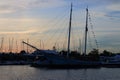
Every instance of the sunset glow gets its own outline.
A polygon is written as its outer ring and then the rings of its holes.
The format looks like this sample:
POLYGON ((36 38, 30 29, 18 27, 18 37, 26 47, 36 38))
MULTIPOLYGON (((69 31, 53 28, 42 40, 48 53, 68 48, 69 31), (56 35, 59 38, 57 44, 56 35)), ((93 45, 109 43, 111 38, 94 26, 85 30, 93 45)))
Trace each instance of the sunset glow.
MULTIPOLYGON (((81 40, 83 45, 85 22, 85 16, 86 12, 85 10, 87 6, 88 6, 91 19, 92 19, 92 23, 95 34, 98 41, 99 49, 102 50, 106 49, 115 52, 120 52, 119 48, 120 46, 120 36, 119 38, 120 32, 120 4, 120 0, 0 0, 0 45, 3 47, 2 51, 9 51, 9 47, 13 40, 13 44, 12 44, 14 53, 23 49, 22 43, 21 43, 23 40, 26 41, 29 39, 29 43, 39 48, 44 49, 52 49, 53 46, 56 46, 57 49, 66 49, 67 39, 68 26, 70 9, 70 5, 71 1, 73 3, 73 7, 72 32, 71 43, 72 49, 76 50, 80 47, 79 42, 81 40), (3 44, 2 46, 2 41, 4 38, 3 44)), ((94 49, 95 48, 96 48, 94 40, 92 35, 91 34, 91 29, 90 22, 88 27, 90 32, 91 38, 91 43, 94 49)), ((26 46, 25 44, 25 48, 26 50, 26 46)), ((88 48, 90 47, 88 44, 88 48)), ((89 40, 88 43, 89 45, 89 40)))

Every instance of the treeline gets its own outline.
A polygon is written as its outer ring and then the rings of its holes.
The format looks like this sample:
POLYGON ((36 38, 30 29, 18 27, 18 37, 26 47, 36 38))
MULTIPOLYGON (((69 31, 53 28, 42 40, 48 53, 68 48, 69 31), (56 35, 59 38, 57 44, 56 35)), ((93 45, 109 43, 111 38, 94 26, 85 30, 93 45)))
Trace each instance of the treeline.
MULTIPOLYGON (((105 50, 101 53, 100 54, 98 49, 93 49, 93 50, 89 52, 89 53, 85 55, 82 53, 83 54, 76 52, 78 51, 71 51, 71 53, 69 55, 70 58, 83 60, 90 61, 99 61, 100 60, 100 56, 104 56, 109 57, 115 56, 116 54, 120 54, 118 53, 113 53, 109 51, 105 50)), ((60 54, 66 56, 67 55, 67 51, 61 51, 60 54)))
POLYGON ((10 53, 12 52, 8 53, 1 53, 0 56, 0 62, 11 61, 22 61, 29 62, 34 61, 35 57, 35 56, 28 55, 27 53, 23 53, 23 51, 19 52, 21 53, 10 53))
MULTIPOLYGON (((81 54, 76 51, 71 51, 70 55, 69 53, 69 58, 76 59, 84 60, 89 61, 99 61, 100 60, 100 56, 106 56, 110 57, 111 56, 115 56, 116 54, 120 54, 118 53, 113 53, 109 51, 105 50, 101 53, 98 53, 100 52, 96 49, 93 49, 93 50, 89 52, 89 53, 85 55, 81 54)), ((23 50, 24 51, 22 51, 19 53, 10 53, 12 52, 8 53, 0 53, 0 62, 11 61, 19 61, 32 62, 36 60, 36 56, 34 55, 32 55, 28 53, 23 50)), ((63 51, 59 52, 59 55, 61 55, 65 57, 66 57, 67 53, 67 51, 63 51)))

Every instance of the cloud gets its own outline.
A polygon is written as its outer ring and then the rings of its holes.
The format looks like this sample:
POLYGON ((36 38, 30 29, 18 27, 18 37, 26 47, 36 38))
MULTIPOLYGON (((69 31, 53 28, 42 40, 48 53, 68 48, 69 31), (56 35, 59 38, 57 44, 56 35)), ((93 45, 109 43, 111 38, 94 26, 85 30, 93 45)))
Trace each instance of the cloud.
POLYGON ((120 4, 111 4, 113 5, 108 5, 107 8, 108 11, 106 15, 108 17, 116 18, 114 17, 119 18, 120 18, 120 4))
POLYGON ((14 12, 14 10, 0 10, 0 14, 9 14, 14 12))
POLYGON ((32 3, 33 2, 29 3, 34 7, 46 8, 55 7, 64 6, 62 5, 66 4, 64 0, 36 0, 36 1, 32 3), (59 3, 59 4, 58 5, 58 3, 59 3))
MULTIPOLYGON (((26 2, 22 0, 2 0, 0 4, 0 11, 2 14, 5 13, 13 13, 17 11, 23 10, 23 9, 27 8, 27 2, 26 2)), ((26 1, 27 1, 28 0, 26 0, 26 1)))
MULTIPOLYGON (((91 13, 92 22, 95 27, 94 28, 96 35, 97 38, 103 41, 103 48, 105 44, 107 45, 106 40, 108 43, 110 38, 110 37, 114 36, 114 39, 120 40, 117 36, 114 35, 119 34, 119 20, 116 20, 108 18, 112 16, 119 17, 120 5, 119 6, 120 0, 103 0, 105 1, 97 0, 74 0, 1 0, 0 5, 0 35, 3 36, 3 34, 11 37, 11 35, 16 37, 17 36, 18 38, 18 34, 22 34, 20 35, 22 38, 26 38, 26 36, 31 36, 31 40, 36 41, 36 39, 40 38, 44 39, 43 38, 49 39, 52 35, 57 35, 58 34, 62 31, 65 32, 65 29, 68 28, 68 20, 70 19, 65 16, 68 16, 69 18, 69 6, 71 1, 73 2, 73 17, 72 26, 79 26, 80 28, 80 31, 84 31, 85 21, 85 9, 88 4, 90 15, 91 13), (68 8, 68 13, 66 14, 65 10, 67 10, 68 8), (55 12, 56 10, 56 9, 60 12, 55 12), (53 32, 57 32, 57 34, 56 34, 53 32), (109 39, 105 39, 108 37, 109 39), (64 10, 64 11, 62 10, 63 8, 64 10), (51 19, 55 18, 54 19, 54 20, 51 19), (48 34, 48 36, 45 35, 48 34), (62 17, 60 16, 63 15, 62 17), (66 7, 67 5, 67 9, 66 7), (63 19, 64 17, 64 21, 63 19)), ((115 40, 111 40, 111 43, 115 44, 114 43, 115 40)), ((75 28, 76 32, 77 30, 78 32, 79 28, 75 28)), ((52 37, 54 37, 57 39, 55 36, 52 37)), ((83 34, 78 34, 81 35, 83 34)))
POLYGON ((112 4, 108 6, 107 5, 107 9, 113 11, 120 11, 120 4, 112 4))
POLYGON ((0 6, 0 14, 7 14, 12 13, 16 10, 10 8, 9 6, 1 5, 0 6))
POLYGON ((106 0, 106 1, 111 3, 112 4, 116 4, 120 3, 120 0, 106 0))
POLYGON ((47 21, 46 19, 39 18, 41 19, 33 18, 0 18, 0 23, 1 21, 0 26, 1 26, 0 29, 0 34, 15 34, 13 35, 20 34, 25 34, 29 33, 31 35, 36 34, 40 34, 45 31, 49 29, 50 28, 46 25, 44 25, 48 22, 47 21))
POLYGON ((10 34, 8 35, 13 34, 26 34, 35 33, 36 31, 37 30, 32 30, 22 31, 18 30, 20 31, 14 30, 16 31, 7 31, 9 32, 3 31, 5 32, 0 31, 0 34, 10 34))
POLYGON ((65 4, 66 4, 64 0, 2 0, 0 4, 0 12, 1 14, 8 13, 8 14, 11 13, 18 12, 16 11, 20 12, 24 10, 29 10, 30 9, 39 7, 40 8, 48 8, 53 7, 51 8, 62 6, 65 4))
POLYGON ((101 18, 105 16, 107 14, 105 12, 95 11, 94 11, 90 13, 93 17, 94 14, 94 17, 101 18))

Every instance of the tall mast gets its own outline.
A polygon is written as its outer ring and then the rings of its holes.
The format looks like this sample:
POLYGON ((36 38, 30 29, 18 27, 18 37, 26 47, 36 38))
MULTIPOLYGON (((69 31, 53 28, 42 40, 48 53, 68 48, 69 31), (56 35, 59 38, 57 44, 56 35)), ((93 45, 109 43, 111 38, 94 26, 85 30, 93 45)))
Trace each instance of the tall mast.
POLYGON ((42 39, 42 46, 44 50, 44 43, 42 39))
POLYGON ((12 38, 11 47, 11 53, 13 50, 13 44, 14 38, 12 38))
POLYGON ((16 53, 18 53, 18 41, 16 39, 16 53))
POLYGON ((11 47, 10 38, 9 39, 9 53, 11 51, 11 47))
POLYGON ((81 54, 82 54, 82 50, 81 43, 81 39, 79 39, 79 46, 78 50, 80 53, 81 54))
POLYGON ((12 52, 13 46, 13 44, 14 38, 12 38, 12 42, 10 38, 9 37, 9 52, 12 52))
POLYGON ((71 30, 71 26, 72 14, 72 2, 71 4, 70 15, 69 28, 68 41, 68 50, 67 57, 69 57, 70 49, 70 40, 71 30))
POLYGON ((85 44, 84 55, 86 55, 87 42, 87 38, 88 26, 88 8, 86 8, 86 20, 85 33, 85 44))
POLYGON ((0 50, 2 53, 3 51, 3 47, 4 37, 2 37, 1 45, 0 50))

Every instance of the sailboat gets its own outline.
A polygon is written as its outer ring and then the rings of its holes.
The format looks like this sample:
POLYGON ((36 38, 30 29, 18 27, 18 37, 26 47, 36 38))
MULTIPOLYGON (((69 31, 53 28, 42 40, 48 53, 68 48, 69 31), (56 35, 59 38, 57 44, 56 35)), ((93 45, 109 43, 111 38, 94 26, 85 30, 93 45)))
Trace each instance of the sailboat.
MULTIPOLYGON (((43 55, 42 58, 43 59, 38 59, 37 61, 33 62, 31 66, 38 67, 54 68, 68 68, 66 69, 71 68, 91 68, 100 67, 100 64, 102 64, 98 61, 88 61, 77 59, 73 59, 69 57, 70 51, 70 43, 71 29, 72 14, 72 5, 71 3, 70 16, 69 27, 68 42, 68 48, 67 55, 66 57, 61 55, 55 54, 53 52, 44 50, 41 50, 37 48, 32 45, 29 44, 25 42, 22 42, 33 48, 37 50, 37 52, 38 50, 40 54, 43 55)), ((87 13, 86 16, 86 20, 85 35, 85 50, 84 55, 86 54, 86 50, 87 36, 87 24, 88 20, 87 22, 88 16, 88 9, 86 9, 87 13)))

